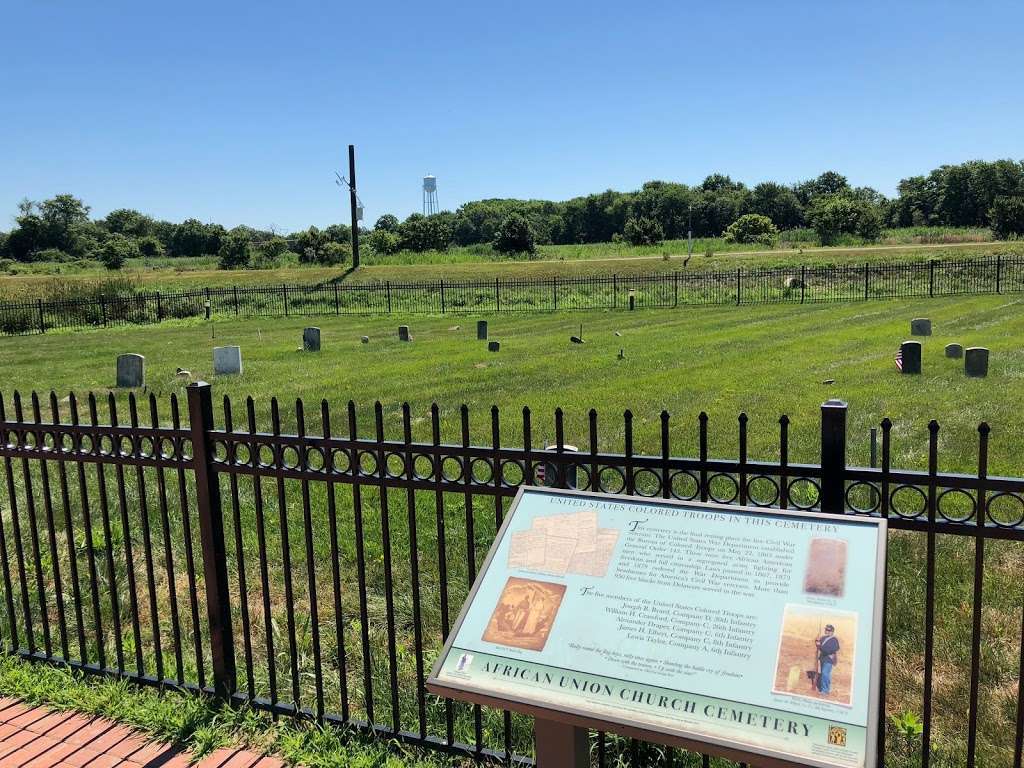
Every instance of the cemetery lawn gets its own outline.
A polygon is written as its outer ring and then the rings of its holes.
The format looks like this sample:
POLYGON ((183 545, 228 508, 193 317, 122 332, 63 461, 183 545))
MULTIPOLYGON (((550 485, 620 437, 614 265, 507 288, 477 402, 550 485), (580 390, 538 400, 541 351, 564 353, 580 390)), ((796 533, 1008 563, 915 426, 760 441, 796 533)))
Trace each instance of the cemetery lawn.
MULTIPOLYGON (((901 468, 926 469, 928 419, 939 421, 939 470, 976 472, 978 422, 991 423, 989 473, 1020 476, 1024 469, 1024 295, 834 304, 512 315, 286 318, 132 327, 0 339, 0 367, 8 410, 11 391, 95 392, 105 397, 113 384, 115 355, 134 351, 146 356, 148 391, 157 394, 165 420, 169 394, 183 395, 183 384, 173 374, 179 366, 213 383, 218 424, 221 398, 228 394, 241 414, 245 396, 253 395, 261 428, 267 429, 270 397, 279 397, 285 430, 295 430, 294 399, 304 399, 308 432, 319 432, 320 399, 331 402, 335 434, 343 430, 347 400, 358 403, 360 435, 373 437, 373 402, 381 400, 386 436, 401 438, 401 403, 411 404, 413 440, 430 440, 429 404, 440 404, 442 442, 459 442, 459 405, 468 404, 473 443, 491 444, 490 406, 499 405, 501 444, 522 445, 522 406, 532 410, 534 444, 554 439, 553 410, 564 408, 566 442, 587 446, 587 410, 597 409, 601 448, 622 452, 624 408, 633 411, 635 451, 659 454, 660 412, 670 411, 671 454, 697 456, 697 416, 702 409, 710 415, 710 455, 734 458, 737 450, 737 414, 749 414, 749 458, 777 458, 779 415, 790 415, 790 461, 817 462, 820 403, 833 396, 850 402, 848 462, 868 464, 868 430, 886 416, 893 420, 892 464, 901 468), (923 376, 900 376, 892 359, 913 317, 931 317, 936 335, 924 339, 923 376), (988 379, 965 379, 962 360, 946 360, 942 347, 951 341, 993 350, 988 379), (238 377, 212 377, 211 347, 228 344, 241 344, 245 371, 238 377), (299 352, 303 325, 322 327, 323 352, 299 352), (491 338, 501 340, 501 352, 491 353, 474 337, 476 318, 489 319, 491 338), (414 342, 398 342, 396 327, 410 324, 414 342), (585 345, 570 344, 582 323, 585 345)), ((979 765, 1005 765, 1011 762, 1016 695, 1023 562, 1019 546, 992 541, 986 548, 979 765)), ((963 764, 969 682, 973 550, 970 539, 940 535, 938 545, 934 745, 947 766, 963 764)), ((924 537, 901 533, 891 536, 889 623, 888 712, 921 712, 924 596, 924 537)), ((439 645, 436 568, 430 536, 433 494, 416 508, 423 521, 420 539, 427 663, 439 645)), ((370 607, 377 712, 388 712, 383 605, 375 598, 370 607)), ((458 540, 459 499, 445 507, 452 520, 449 554, 452 605, 459 605, 467 587, 458 540)), ((398 603, 403 687, 415 686, 409 608, 404 600, 398 603)), ((395 529, 396 595, 408 588, 409 542, 395 529)), ((346 616, 356 616, 352 543, 344 534, 346 616)), ((380 529, 367 528, 371 587, 379 597, 380 529)), ((482 558, 493 533, 493 512, 480 503, 476 558, 482 558)), ((490 744, 501 743, 501 718, 489 712, 483 726, 490 744)), ((460 708, 456 724, 456 738, 472 739, 472 717, 460 708)), ((887 765, 914 766, 894 736, 887 765)), ((415 697, 407 694, 401 707, 404 726, 415 724, 415 697)), ((516 718, 514 742, 528 749, 529 725, 516 718)), ((352 676, 360 669, 359 642, 346 647, 352 676)), ((402 520, 404 492, 391 494, 391 513, 402 520)), ((352 682, 353 716, 360 716, 359 686, 352 682)), ((294 527, 292 547, 301 552, 301 526, 294 527)), ((322 506, 317 506, 317 531, 325 530, 322 506)), ((340 512, 349 517, 345 494, 339 492, 340 512)), ((251 515, 251 494, 242 499, 244 515, 251 515)), ((128 394, 115 392, 123 414, 128 394)), ((274 593, 275 611, 283 611, 279 589, 274 593)), ((278 686, 287 691, 286 662, 278 686)), ((431 722, 444 715, 432 704, 431 722)), ((326 553, 328 544, 318 539, 317 553, 326 553)), ((329 571, 317 577, 328 585, 329 571)))

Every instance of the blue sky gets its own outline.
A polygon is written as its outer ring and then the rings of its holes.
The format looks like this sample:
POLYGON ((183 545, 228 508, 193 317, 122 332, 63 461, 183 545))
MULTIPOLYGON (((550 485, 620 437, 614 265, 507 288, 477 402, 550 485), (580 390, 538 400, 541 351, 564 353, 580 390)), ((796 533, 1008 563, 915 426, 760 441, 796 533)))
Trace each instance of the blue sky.
POLYGON ((1024 4, 920 2, 549 2, 487 3, 194 2, 152 3, 2 0, 0 12, 0 228, 7 229, 21 197, 40 199, 66 190, 84 198, 97 216, 123 206, 175 221, 192 216, 208 221, 288 229, 347 220, 347 202, 332 181, 334 169, 344 170, 347 143, 357 144, 359 188, 369 223, 385 211, 404 216, 421 208, 420 178, 436 173, 442 208, 485 197, 565 198, 607 188, 628 190, 656 178, 694 183, 717 170, 752 184, 765 179, 794 182, 832 168, 891 195, 899 178, 968 159, 1024 158, 1024 61, 1019 50, 1024 4))

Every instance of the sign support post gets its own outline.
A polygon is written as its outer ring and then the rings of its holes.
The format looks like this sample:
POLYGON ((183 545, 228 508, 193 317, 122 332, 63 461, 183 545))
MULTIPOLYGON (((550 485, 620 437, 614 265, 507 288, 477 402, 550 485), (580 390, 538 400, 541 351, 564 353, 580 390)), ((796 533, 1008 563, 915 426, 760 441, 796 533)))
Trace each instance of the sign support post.
POLYGON ((535 722, 536 760, 537 768, 590 768, 589 746, 589 735, 586 729, 550 720, 538 718, 535 722))

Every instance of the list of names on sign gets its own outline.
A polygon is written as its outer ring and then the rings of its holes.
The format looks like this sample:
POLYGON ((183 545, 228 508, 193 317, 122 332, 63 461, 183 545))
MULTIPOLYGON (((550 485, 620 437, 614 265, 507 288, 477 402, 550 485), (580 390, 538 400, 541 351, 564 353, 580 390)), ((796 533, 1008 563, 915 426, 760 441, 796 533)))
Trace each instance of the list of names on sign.
POLYGON ((872 766, 874 750, 872 720, 878 626, 879 565, 884 557, 885 521, 694 504, 527 488, 516 501, 429 683, 447 692, 462 691, 585 716, 601 722, 633 724, 654 731, 814 766, 872 766))

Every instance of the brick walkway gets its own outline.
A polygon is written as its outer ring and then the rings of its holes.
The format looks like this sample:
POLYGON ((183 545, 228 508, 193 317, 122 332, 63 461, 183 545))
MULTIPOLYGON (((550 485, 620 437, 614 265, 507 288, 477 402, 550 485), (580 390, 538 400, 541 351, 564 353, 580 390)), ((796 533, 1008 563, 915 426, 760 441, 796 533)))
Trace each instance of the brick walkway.
POLYGON ((0 697, 0 765, 4 768, 187 768, 283 768, 282 761, 242 750, 222 749, 194 764, 192 755, 164 744, 151 741, 139 732, 105 719, 67 712, 57 712, 40 707, 31 707, 13 699, 0 697))

